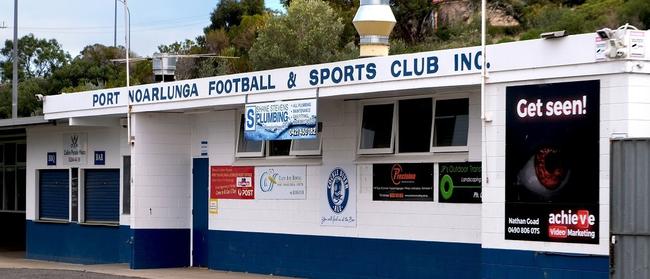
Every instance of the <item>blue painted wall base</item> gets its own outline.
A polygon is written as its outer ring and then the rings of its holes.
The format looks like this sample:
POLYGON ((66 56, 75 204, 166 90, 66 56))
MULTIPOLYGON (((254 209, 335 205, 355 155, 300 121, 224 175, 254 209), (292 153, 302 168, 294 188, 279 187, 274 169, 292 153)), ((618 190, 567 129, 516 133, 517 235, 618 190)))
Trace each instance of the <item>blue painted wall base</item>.
POLYGON ((480 266, 481 248, 479 244, 470 244, 374 239, 277 234, 222 231, 210 230, 209 268, 213 269, 312 278, 480 278, 480 266))
POLYGON ((48 223, 38 222, 27 220, 26 225, 26 258, 31 259, 87 264, 126 263, 130 261, 130 247, 129 243, 130 231, 129 226, 91 226, 72 223, 48 223))
POLYGON ((524 278, 529 279, 608 278, 608 257, 570 254, 554 254, 526 251, 491 249, 482 249, 479 244, 473 244, 396 240, 353 238, 222 231, 210 230, 209 235, 209 268, 213 269, 312 278, 442 278, 495 279, 524 278))
POLYGON ((189 266, 190 250, 190 229, 132 229, 133 239, 133 251, 132 260, 130 266, 133 269, 160 268, 179 267, 184 267, 189 266))
POLYGON ((481 263, 482 275, 482 279, 504 279, 515 278, 538 279, 568 278, 575 279, 605 279, 609 278, 609 257, 588 255, 559 253, 549 253, 529 251, 506 250, 498 249, 482 249, 481 263))

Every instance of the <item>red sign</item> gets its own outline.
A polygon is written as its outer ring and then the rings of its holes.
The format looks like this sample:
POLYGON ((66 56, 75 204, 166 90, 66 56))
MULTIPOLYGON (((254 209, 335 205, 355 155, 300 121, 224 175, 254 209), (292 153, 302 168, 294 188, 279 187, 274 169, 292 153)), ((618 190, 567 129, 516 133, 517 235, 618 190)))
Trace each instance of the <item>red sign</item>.
POLYGON ((254 167, 250 166, 211 166, 211 178, 210 199, 254 199, 254 167))

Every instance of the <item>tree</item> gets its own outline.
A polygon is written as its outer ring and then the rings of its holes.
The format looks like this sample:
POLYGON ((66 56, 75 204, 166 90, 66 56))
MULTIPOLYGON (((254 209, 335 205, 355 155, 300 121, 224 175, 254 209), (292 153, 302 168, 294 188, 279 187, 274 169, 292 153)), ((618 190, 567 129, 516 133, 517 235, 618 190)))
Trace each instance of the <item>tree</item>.
POLYGON ((281 15, 270 19, 266 27, 260 31, 259 35, 252 47, 249 54, 254 69, 258 70, 329 62, 336 60, 340 43, 340 38, 344 27, 334 10, 326 3, 321 0, 294 0, 288 8, 286 15, 281 15))
POLYGON ((391 0, 390 4, 397 22, 391 36, 395 39, 402 40, 409 44, 421 42, 432 33, 433 30, 431 26, 432 12, 434 8, 433 1, 429 0, 417 0, 403 1, 391 0))
MULTIPOLYGON (((61 49, 61 45, 54 39, 49 40, 36 38, 32 33, 23 37, 18 40, 18 55, 20 60, 19 67, 19 79, 22 80, 29 78, 40 77, 47 77, 55 70, 67 64, 70 59, 70 55, 61 49)), ((6 39, 5 46, 0 50, 0 54, 5 58, 0 60, 0 66, 3 70, 3 79, 9 80, 12 78, 13 56, 13 41, 6 39)))
POLYGON ((211 14, 210 18, 211 22, 210 26, 206 27, 204 31, 206 34, 211 30, 215 30, 223 28, 227 31, 231 28, 239 25, 242 20, 243 16, 260 14, 264 13, 265 9, 263 0, 221 0, 217 5, 215 9, 211 14))

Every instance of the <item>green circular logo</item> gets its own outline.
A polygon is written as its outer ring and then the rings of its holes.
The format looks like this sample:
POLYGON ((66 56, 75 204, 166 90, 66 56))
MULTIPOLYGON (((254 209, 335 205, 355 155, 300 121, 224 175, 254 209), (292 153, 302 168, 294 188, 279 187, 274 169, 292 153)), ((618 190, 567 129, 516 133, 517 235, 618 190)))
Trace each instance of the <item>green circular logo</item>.
POLYGON ((440 183, 440 191, 443 198, 443 199, 447 200, 452 197, 454 187, 452 179, 449 175, 444 175, 441 180, 440 183))

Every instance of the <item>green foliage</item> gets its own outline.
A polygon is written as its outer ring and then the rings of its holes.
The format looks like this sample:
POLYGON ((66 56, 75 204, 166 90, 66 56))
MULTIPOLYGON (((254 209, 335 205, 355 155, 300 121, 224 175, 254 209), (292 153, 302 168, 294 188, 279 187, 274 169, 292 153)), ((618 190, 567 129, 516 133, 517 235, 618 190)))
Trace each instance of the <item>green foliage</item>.
POLYGON ((425 39, 424 38, 431 35, 433 31, 431 21, 432 23, 432 12, 434 9, 434 3, 430 0, 415 0, 405 1, 391 0, 390 4, 397 22, 393 31, 392 38, 402 40, 409 44, 421 42, 425 39))
POLYGON ((243 16, 261 14, 265 11, 264 2, 263 0, 220 0, 210 17, 211 25, 205 28, 204 33, 207 33, 211 30, 224 29, 228 30, 233 27, 239 25, 242 20, 243 16))
POLYGON ((628 22, 632 24, 641 29, 650 29, 650 1, 646 0, 627 0, 621 8, 621 22, 628 22))
POLYGON ((344 28, 341 20, 332 8, 321 0, 294 0, 288 8, 286 15, 281 15, 270 19, 266 27, 261 30, 249 53, 254 70, 260 70, 283 67, 329 62, 334 61, 337 56, 342 32, 344 28))
MULTIPOLYGON (((60 44, 54 39, 49 40, 36 38, 33 34, 30 34, 18 39, 18 47, 19 67, 19 80, 37 77, 47 77, 55 70, 67 64, 70 59, 70 55, 63 51, 60 44)), ((2 55, 2 59, 0 59, 0 66, 3 70, 3 79, 11 80, 12 76, 13 58, 13 42, 7 39, 4 46, 0 51, 0 55, 2 55)))

